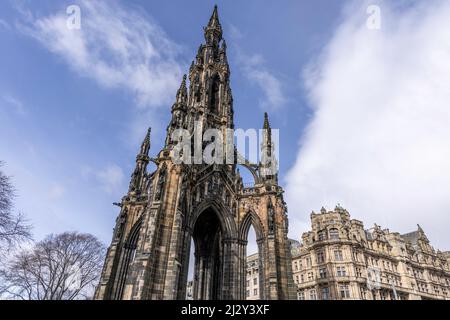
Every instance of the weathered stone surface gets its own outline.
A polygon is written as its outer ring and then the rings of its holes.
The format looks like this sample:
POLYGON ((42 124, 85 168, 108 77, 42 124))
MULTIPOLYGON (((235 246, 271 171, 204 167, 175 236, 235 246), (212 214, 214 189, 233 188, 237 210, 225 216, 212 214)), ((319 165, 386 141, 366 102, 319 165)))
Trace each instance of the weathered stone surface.
POLYGON ((365 229, 362 221, 351 219, 348 211, 338 205, 333 211, 328 211, 323 208, 320 213, 311 213, 311 231, 305 232, 302 237, 302 243, 293 244, 292 249, 294 278, 298 292, 298 300, 401 300, 433 299, 450 300, 450 261, 448 253, 442 253, 432 247, 423 230, 419 226, 417 231, 402 235, 380 227, 375 224, 373 228, 365 229))

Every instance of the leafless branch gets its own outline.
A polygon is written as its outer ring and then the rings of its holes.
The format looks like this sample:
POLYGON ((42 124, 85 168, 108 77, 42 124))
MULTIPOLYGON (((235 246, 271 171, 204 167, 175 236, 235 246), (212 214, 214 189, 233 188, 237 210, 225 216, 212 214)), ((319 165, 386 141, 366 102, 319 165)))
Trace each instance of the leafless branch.
POLYGON ((50 235, 30 249, 19 252, 10 262, 6 270, 0 272, 0 293, 11 299, 38 300, 64 300, 83 299, 92 295, 94 286, 98 283, 105 253, 105 247, 98 239, 91 235, 72 232, 67 232, 57 235, 50 235))

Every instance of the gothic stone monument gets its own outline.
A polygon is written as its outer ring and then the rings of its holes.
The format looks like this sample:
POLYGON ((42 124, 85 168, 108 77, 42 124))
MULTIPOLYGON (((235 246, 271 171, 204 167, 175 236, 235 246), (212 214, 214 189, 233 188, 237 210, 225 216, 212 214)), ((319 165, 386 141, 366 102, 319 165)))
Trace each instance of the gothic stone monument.
MULTIPOLYGON (((226 51, 226 44, 222 37, 222 29, 216 6, 208 24, 204 29, 205 43, 199 46, 198 53, 189 70, 189 91, 184 77, 172 108, 172 119, 167 129, 167 137, 164 148, 153 158, 149 158, 150 142, 150 129, 145 138, 136 159, 136 167, 132 175, 128 191, 119 205, 121 210, 117 219, 111 244, 108 250, 100 281, 95 294, 95 299, 185 299, 189 264, 190 250, 194 250, 195 262, 193 299, 246 299, 246 253, 247 237, 251 224, 255 229, 259 251, 260 299, 296 299, 296 294, 292 276, 290 246, 287 236, 288 228, 287 208, 283 198, 283 190, 278 184, 277 174, 264 174, 265 164, 252 164, 247 161, 243 164, 253 175, 256 184, 250 188, 244 186, 236 164, 175 164, 172 157, 175 143, 171 139, 173 130, 181 128, 194 132, 194 122, 200 123, 203 131, 209 128, 219 129, 225 137, 229 129, 233 129, 233 101, 229 78, 230 74, 226 51), (148 174, 147 167, 150 161, 156 164, 156 170, 148 174), (191 238, 196 247, 191 249, 191 238)), ((262 149, 270 153, 273 149, 270 124, 266 113, 263 126, 265 133, 262 140, 262 149)))

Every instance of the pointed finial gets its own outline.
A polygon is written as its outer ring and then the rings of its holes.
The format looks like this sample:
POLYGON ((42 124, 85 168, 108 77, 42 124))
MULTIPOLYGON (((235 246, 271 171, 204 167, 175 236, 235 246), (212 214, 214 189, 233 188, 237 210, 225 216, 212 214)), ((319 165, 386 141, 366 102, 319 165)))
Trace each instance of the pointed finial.
POLYGON ((214 7, 214 8, 213 12, 208 24, 208 27, 220 27, 219 17, 218 16, 218 9, 216 4, 214 7))
POLYGON ((147 131, 146 138, 145 136, 144 142, 148 142, 148 143, 150 142, 151 132, 151 127, 149 127, 147 131))
POLYGON ((177 101, 178 103, 182 102, 186 99, 187 95, 187 91, 186 82, 187 77, 186 74, 184 74, 182 80, 179 90, 177 92, 177 101))
POLYGON ((148 155, 148 154, 150 147, 150 141, 151 131, 151 127, 149 127, 147 131, 146 135, 143 142, 142 143, 141 148, 141 152, 139 153, 143 154, 148 155))
POLYGON ((222 37, 222 28, 220 23, 218 14, 217 5, 216 5, 210 18, 208 24, 204 29, 205 33, 205 38, 207 42, 207 45, 218 45, 218 44, 222 37))
POLYGON ((270 129, 270 126, 267 112, 265 112, 264 115, 264 120, 263 129, 270 129))
POLYGON ((417 223, 418 230, 419 232, 424 233, 424 232, 420 225, 418 224, 417 223))

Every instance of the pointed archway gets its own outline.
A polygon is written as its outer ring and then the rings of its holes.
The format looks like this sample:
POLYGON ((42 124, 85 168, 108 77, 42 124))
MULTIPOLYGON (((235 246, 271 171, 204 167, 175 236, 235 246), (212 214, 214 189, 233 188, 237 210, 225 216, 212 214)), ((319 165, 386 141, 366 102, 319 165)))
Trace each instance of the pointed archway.
POLYGON ((216 213, 212 208, 208 208, 199 215, 194 226, 192 236, 195 248, 194 256, 195 260, 194 266, 193 289, 193 299, 198 300, 215 300, 220 299, 221 295, 220 289, 222 285, 223 277, 223 241, 223 229, 216 213))
POLYGON ((239 232, 240 254, 240 288, 240 299, 246 299, 247 295, 247 273, 248 269, 247 262, 247 248, 250 229, 252 226, 256 236, 256 241, 258 249, 258 258, 254 260, 257 266, 254 266, 257 271, 258 279, 257 281, 258 285, 258 291, 257 295, 259 300, 265 299, 265 280, 264 272, 265 258, 263 253, 265 252, 264 247, 264 230, 260 219, 256 213, 252 211, 249 211, 244 218, 240 226, 239 232))

